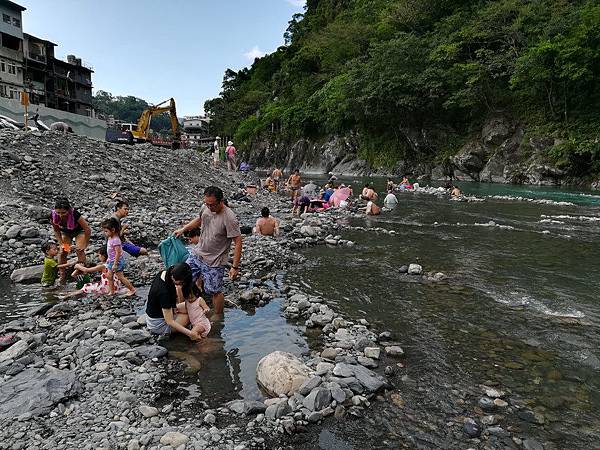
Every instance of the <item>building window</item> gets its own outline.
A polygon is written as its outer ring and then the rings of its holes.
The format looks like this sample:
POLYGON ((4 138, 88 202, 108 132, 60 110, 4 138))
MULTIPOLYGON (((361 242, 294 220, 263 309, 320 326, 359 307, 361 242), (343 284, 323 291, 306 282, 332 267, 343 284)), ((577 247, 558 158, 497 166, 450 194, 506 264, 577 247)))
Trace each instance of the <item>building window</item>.
POLYGON ((0 64, 0 71, 2 72, 6 72, 6 63, 3 61, 1 61, 0 64))
POLYGON ((5 85, 0 85, 0 96, 5 97, 7 97, 7 86, 5 85))
POLYGON ((8 15, 7 14, 3 14, 3 21, 6 23, 11 24, 11 17, 8 15))
POLYGON ((10 91, 10 97, 11 99, 15 99, 20 100, 20 92, 11 88, 10 91))
POLYGON ((15 27, 19 27, 19 28, 21 27, 21 23, 20 19, 12 17, 12 22, 15 27))
POLYGON ((11 74, 16 75, 16 66, 14 64, 10 63, 8 65, 8 73, 11 74))

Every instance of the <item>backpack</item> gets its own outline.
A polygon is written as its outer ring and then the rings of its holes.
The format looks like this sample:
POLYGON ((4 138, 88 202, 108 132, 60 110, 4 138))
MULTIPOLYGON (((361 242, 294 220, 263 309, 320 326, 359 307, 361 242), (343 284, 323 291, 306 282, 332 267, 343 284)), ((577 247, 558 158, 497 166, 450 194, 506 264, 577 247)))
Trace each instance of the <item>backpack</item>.
POLYGON ((178 263, 185 262, 189 256, 189 252, 181 240, 172 235, 160 242, 158 249, 166 269, 167 268, 178 263))

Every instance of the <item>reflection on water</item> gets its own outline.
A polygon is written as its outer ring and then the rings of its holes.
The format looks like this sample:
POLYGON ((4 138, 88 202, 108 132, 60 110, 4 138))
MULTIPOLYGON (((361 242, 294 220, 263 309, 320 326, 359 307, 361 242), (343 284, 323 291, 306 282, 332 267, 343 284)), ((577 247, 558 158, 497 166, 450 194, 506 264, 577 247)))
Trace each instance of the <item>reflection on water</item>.
POLYGON ((264 398, 256 382, 256 367, 259 360, 270 352, 278 350, 290 352, 299 355, 308 350, 299 328, 291 326, 280 315, 281 299, 274 299, 268 304, 255 310, 226 309, 224 322, 214 323, 208 338, 198 343, 193 343, 183 336, 174 336, 164 344, 169 350, 171 356, 181 360, 187 365, 185 381, 198 384, 200 392, 210 396, 210 402, 226 401, 238 398, 249 400, 259 400, 264 398))

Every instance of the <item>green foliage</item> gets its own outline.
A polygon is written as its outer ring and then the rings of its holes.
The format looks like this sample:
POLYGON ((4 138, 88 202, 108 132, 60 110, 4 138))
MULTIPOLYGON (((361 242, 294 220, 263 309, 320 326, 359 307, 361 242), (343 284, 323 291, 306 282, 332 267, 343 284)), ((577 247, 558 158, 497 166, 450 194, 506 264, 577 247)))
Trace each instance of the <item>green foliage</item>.
MULTIPOLYGON (((116 119, 131 123, 136 123, 144 110, 150 106, 145 100, 132 96, 114 96, 108 92, 100 90, 93 96, 92 103, 94 108, 97 112, 106 116, 113 115, 116 119)), ((171 129, 170 119, 167 113, 153 117, 151 123, 151 128, 156 131, 171 129)))
POLYGON ((574 172, 600 171, 600 156, 595 139, 599 117, 596 110, 600 100, 600 5, 591 0, 308 0, 305 12, 292 17, 285 35, 286 46, 258 60, 249 68, 238 71, 226 70, 221 96, 206 102, 205 109, 213 120, 213 129, 248 145, 276 134, 278 138, 313 137, 318 138, 355 131, 361 136, 361 155, 377 166, 394 164, 401 159, 447 161, 456 149, 453 145, 464 141, 486 116, 501 110, 533 128, 548 125, 559 143, 548 156, 574 172), (417 149, 405 130, 425 130, 437 127, 448 131, 439 141, 417 149))

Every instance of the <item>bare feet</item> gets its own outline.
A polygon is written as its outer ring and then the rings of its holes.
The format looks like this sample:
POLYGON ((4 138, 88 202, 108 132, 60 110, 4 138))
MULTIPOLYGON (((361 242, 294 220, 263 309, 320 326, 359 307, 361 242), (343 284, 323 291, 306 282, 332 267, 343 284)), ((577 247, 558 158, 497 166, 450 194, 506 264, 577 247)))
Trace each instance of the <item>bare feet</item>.
POLYGON ((135 290, 131 291, 128 291, 127 295, 126 293, 125 296, 128 297, 135 296, 137 291, 135 290))

